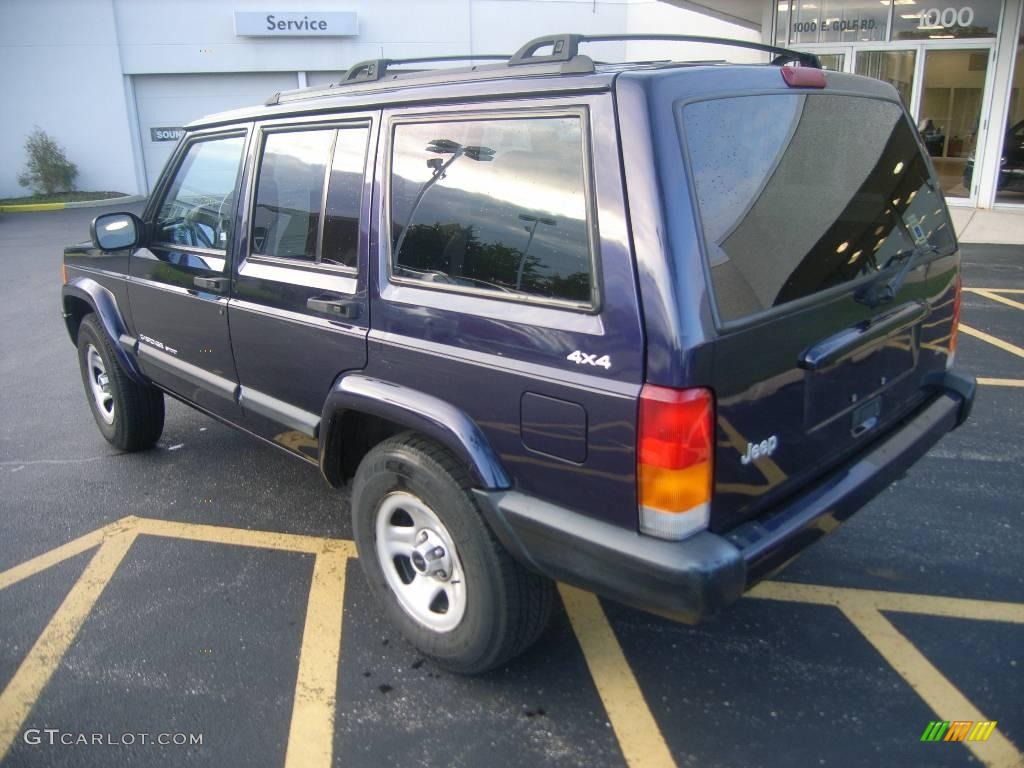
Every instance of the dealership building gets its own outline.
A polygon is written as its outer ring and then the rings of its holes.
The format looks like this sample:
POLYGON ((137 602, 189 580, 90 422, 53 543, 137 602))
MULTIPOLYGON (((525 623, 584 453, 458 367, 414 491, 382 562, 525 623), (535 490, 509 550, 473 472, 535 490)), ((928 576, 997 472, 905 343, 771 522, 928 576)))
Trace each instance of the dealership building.
MULTIPOLYGON (((510 53, 532 38, 551 32, 612 33, 656 32, 737 37, 817 52, 827 68, 882 78, 897 87, 918 124, 951 206, 1024 208, 1024 131, 1022 0, 731 0, 705 3, 662 0, 365 0, 327 3, 305 0, 4 0, 0 5, 0 64, 7 73, 4 117, 0 124, 0 198, 28 194, 16 181, 25 161, 24 141, 36 125, 56 139, 79 168, 78 188, 148 194, 187 122, 206 114, 260 102, 279 90, 337 82, 345 68, 365 59, 510 53)), ((607 43, 586 51, 603 60, 670 58, 760 61, 761 54, 665 43, 607 43)))

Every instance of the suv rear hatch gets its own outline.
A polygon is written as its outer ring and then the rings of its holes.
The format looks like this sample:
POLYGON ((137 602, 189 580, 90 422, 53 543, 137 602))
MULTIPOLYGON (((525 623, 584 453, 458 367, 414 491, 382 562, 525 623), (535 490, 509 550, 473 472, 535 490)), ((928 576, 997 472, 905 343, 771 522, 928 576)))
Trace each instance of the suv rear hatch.
POLYGON ((717 399, 717 439, 711 530, 723 531, 755 516, 843 462, 899 422, 927 398, 926 374, 943 371, 951 359, 953 317, 957 304, 959 256, 952 225, 932 168, 913 127, 894 90, 889 98, 852 94, 859 78, 838 76, 852 88, 825 88, 787 89, 777 70, 771 91, 698 97, 674 104, 676 122, 682 137, 712 296, 716 336, 711 343, 711 386, 717 399))

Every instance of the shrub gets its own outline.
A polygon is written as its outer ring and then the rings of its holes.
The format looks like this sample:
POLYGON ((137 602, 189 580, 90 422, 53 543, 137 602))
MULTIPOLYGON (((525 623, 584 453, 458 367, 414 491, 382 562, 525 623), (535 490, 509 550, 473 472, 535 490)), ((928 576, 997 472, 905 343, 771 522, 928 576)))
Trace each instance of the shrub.
POLYGON ((73 189, 78 172, 77 166, 68 160, 63 149, 49 136, 37 126, 26 140, 25 147, 28 158, 25 171, 18 176, 18 184, 48 195, 73 189))

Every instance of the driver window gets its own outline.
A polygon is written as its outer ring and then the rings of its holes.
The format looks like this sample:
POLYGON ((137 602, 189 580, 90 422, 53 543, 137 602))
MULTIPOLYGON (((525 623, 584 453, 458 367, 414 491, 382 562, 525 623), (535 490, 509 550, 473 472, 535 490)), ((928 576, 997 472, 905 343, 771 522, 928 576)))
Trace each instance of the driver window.
POLYGON ((225 251, 234 217, 236 183, 244 144, 244 136, 197 141, 189 147, 159 210, 155 224, 155 241, 225 251))

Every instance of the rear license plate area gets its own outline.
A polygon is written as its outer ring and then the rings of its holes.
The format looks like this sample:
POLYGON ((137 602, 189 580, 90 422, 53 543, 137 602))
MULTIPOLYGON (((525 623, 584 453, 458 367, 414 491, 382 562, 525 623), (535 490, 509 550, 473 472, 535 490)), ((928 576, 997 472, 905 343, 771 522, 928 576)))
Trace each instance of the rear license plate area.
MULTIPOLYGON (((805 372, 805 428, 808 432, 821 427, 842 415, 866 405, 913 371, 918 361, 918 330, 915 325, 870 346, 859 349, 825 369, 805 372)), ((852 426, 857 427, 865 420, 861 419, 852 426)))

